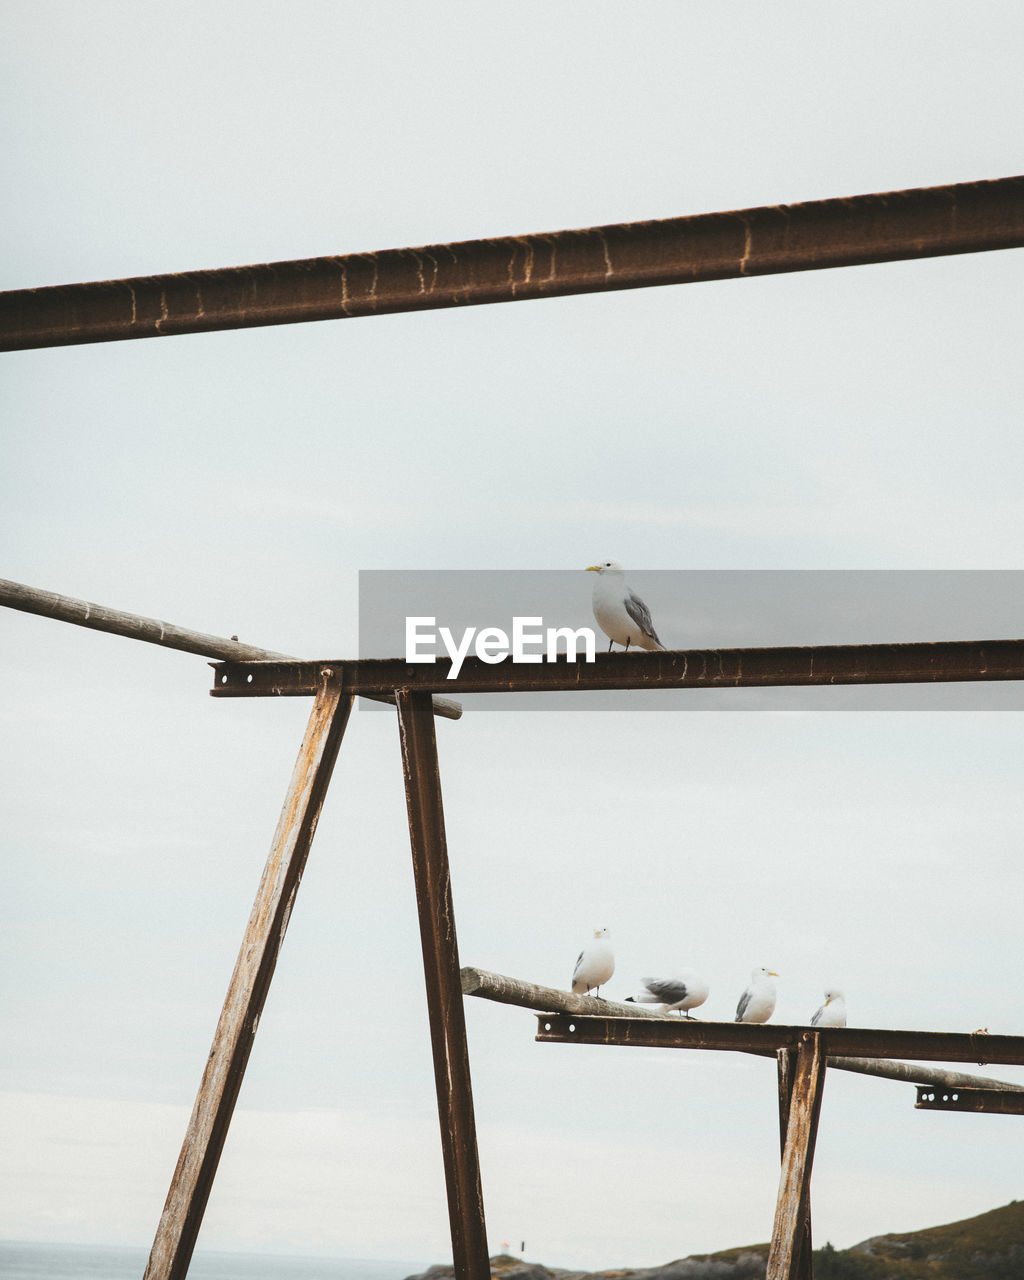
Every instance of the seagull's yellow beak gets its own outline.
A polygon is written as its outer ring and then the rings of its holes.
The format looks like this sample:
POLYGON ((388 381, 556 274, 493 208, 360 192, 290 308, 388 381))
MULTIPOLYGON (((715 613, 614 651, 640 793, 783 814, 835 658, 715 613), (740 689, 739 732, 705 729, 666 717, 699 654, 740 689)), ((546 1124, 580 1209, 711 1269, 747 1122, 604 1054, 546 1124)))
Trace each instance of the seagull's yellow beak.
POLYGON ((773 971, 769 971, 769 976, 780 976, 777 972, 773 971))
POLYGON ((600 572, 600 566, 596 565, 592 565, 587 567, 585 571, 591 571, 600 572))

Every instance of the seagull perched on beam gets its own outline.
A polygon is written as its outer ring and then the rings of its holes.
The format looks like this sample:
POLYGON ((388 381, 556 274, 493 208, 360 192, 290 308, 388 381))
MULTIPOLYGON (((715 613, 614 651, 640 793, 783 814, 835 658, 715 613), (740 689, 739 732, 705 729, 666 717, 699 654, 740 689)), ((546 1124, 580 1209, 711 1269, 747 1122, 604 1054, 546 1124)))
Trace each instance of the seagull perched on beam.
POLYGON ((776 984, 774 980, 778 975, 764 967, 758 967, 753 970, 750 983, 740 999, 737 1007, 735 1021, 739 1023, 766 1023, 774 1012, 776 1001, 776 984))
POLYGON ((643 600, 625 584, 623 567, 617 562, 610 560, 589 566, 586 571, 593 571, 599 575, 594 584, 593 597, 593 612, 598 625, 609 639, 609 652, 613 643, 619 643, 628 651, 630 644, 651 651, 661 651, 665 648, 656 633, 649 610, 643 600))
POLYGON ((648 1003, 660 1003, 663 1007, 662 1012, 681 1011, 687 1018, 692 1017, 691 1010, 703 1004, 709 995, 708 983, 691 970, 683 970, 675 977, 662 979, 656 978, 642 978, 643 991, 639 995, 626 997, 627 1002, 648 1003))
POLYGON ((847 1015, 845 999, 842 991, 836 988, 825 989, 825 1002, 812 1016, 811 1025, 821 1027, 833 1027, 839 1028, 847 1026, 847 1015))
POLYGON ((614 970, 614 954, 608 938, 608 928, 599 928, 594 931, 593 939, 586 945, 580 953, 574 969, 571 987, 574 994, 587 994, 594 989, 599 997, 600 986, 612 978, 614 970))

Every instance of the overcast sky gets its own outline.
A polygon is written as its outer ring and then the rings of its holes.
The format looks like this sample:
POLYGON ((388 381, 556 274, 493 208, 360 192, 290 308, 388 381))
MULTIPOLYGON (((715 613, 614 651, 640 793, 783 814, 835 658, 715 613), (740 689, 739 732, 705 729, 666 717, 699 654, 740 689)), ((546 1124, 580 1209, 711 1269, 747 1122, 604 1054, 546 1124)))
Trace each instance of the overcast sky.
MULTIPOLYGON (((1006 252, 536 302, 22 353, 3 360, 2 576, 301 656, 354 656, 360 569, 579 569, 571 610, 586 620, 594 561, 613 557, 640 571, 754 569, 1019 570, 1022 566, 1022 258, 1006 252)), ((415 245, 1000 177, 1020 171, 1022 10, 1018 3, 470 3, 82 3, 8 2, 1 51, 6 202, 0 280, 13 288, 415 245)), ((843 985, 857 1025, 1024 1032, 1020 971, 1022 725, 1019 712, 473 713, 438 728, 461 961, 563 987, 592 927, 611 929, 619 964, 607 994, 623 997, 644 974, 693 965, 712 983, 705 1015, 727 1020, 754 964, 781 973, 777 1021, 806 1021, 830 981, 843 985)), ((0 1236, 148 1245, 155 1228, 306 718, 306 700, 212 700, 204 660, 5 611, 0 637, 8 677, 2 715, 3 841, 0 1236)), ((211 1200, 199 1246, 442 1261, 450 1252, 396 726, 388 714, 357 714, 347 733, 211 1200)), ((779 1165, 773 1064, 727 1055, 536 1045, 528 1012, 466 1001, 491 1252, 507 1241, 550 1265, 645 1264, 769 1238, 779 1165)), ((909 1085, 829 1074, 814 1174, 815 1241, 839 1245, 979 1213, 1021 1195, 1018 1121, 915 1112, 909 1085)), ((676 633, 687 646, 721 642, 707 609, 676 633)))

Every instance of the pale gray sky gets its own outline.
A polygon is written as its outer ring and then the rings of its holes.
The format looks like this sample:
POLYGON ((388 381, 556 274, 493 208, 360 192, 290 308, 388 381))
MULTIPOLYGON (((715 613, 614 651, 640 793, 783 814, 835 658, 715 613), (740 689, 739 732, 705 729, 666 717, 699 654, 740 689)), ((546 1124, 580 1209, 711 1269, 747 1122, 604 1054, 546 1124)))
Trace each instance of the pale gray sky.
MULTIPOLYGON (((453 311, 16 354, 3 362, 2 576, 300 655, 355 654, 359 569, 578 569, 583 612, 591 585, 582 567, 611 556, 636 569, 1021 569, 1021 255, 1002 253, 453 311)), ((599 3, 77 4, 9 3, 2 58, 6 214, 0 281, 9 288, 430 243, 1005 176, 1020 171, 1019 4, 599 3)), ((726 715, 473 715, 438 727, 462 962, 564 986, 580 943, 597 923, 612 929, 620 962, 610 995, 659 967, 701 966, 713 985, 706 1015, 729 1018, 753 964, 780 970, 779 1020, 806 1020, 835 980, 860 1025, 1016 1032, 1024 1027, 1019 973, 1022 727, 1018 713, 759 713, 726 715)), ((302 701, 212 701, 203 661, 21 615, 3 615, 4 912, 0 1235, 148 1244, 154 1230, 309 706, 302 701)), ((304 881, 199 1245, 442 1260, 449 1247, 396 728, 387 715, 353 718, 304 881)), ((529 1013, 467 1002, 490 1243, 526 1240, 528 1255, 556 1265, 643 1264, 768 1237, 778 1163, 773 1067, 736 1057, 536 1045, 529 1013)), ((830 1076, 814 1173, 815 1240, 838 1244, 980 1212, 1021 1195, 1017 1122, 1003 1117, 916 1114, 909 1086, 830 1076)))

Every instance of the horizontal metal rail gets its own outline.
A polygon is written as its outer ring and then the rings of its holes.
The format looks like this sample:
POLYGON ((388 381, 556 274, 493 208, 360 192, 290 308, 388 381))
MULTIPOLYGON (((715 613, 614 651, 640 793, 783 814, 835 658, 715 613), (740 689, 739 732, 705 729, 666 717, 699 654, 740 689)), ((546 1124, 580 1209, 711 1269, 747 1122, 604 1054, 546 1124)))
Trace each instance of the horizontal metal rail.
MULTIPOLYGON (((345 668, 346 687, 355 694, 378 695, 404 687, 432 693, 495 693, 617 690, 887 684, 1024 680, 1024 639, 1006 640, 730 649, 651 652, 639 651, 598 654, 595 661, 516 663, 508 657, 494 664, 466 657, 457 680, 447 680, 451 660, 411 664, 402 659, 328 660, 327 665, 345 668)), ((223 697, 297 696, 314 694, 326 661, 233 663, 215 667, 213 695, 223 697)))
MULTIPOLYGON (((229 661, 270 660, 298 661, 285 655, 240 642, 234 637, 228 639, 184 628, 173 624, 28 586, 8 580, 0 580, 0 605, 26 612, 204 657, 229 661)), ((434 698, 434 714, 457 720, 463 712, 459 702, 444 698, 434 698)), ((375 700, 394 703, 395 699, 392 693, 363 695, 375 700)), ((315 695, 317 688, 308 691, 315 695)))
POLYGON ((151 337, 513 301, 1004 249, 1024 245, 1024 176, 562 231, 234 267, 17 290, 0 295, 0 351, 151 337))
POLYGON ((824 1052, 830 1057, 905 1058, 920 1061, 967 1062, 1007 1065, 1024 1065, 1024 1036, 854 1028, 809 1028, 802 1026, 708 1022, 686 1019, 641 1019, 558 1013, 540 1013, 536 1040, 545 1042, 738 1051, 760 1053, 797 1048, 803 1039, 813 1034, 820 1037, 824 1052))
MULTIPOLYGON (((473 967, 461 969, 462 994, 529 1009, 544 1014, 556 1012, 570 1014, 657 1020, 679 1025, 679 1017, 637 1003, 621 1003, 540 985, 473 967)), ((890 1079, 945 1091, 952 1089, 1015 1093, 1024 1102, 1024 1086, 979 1076, 907 1063, 848 1056, 833 1056, 828 1059, 829 1068, 890 1079)), ((762 1050, 757 1056, 774 1056, 774 1050, 762 1050)))

